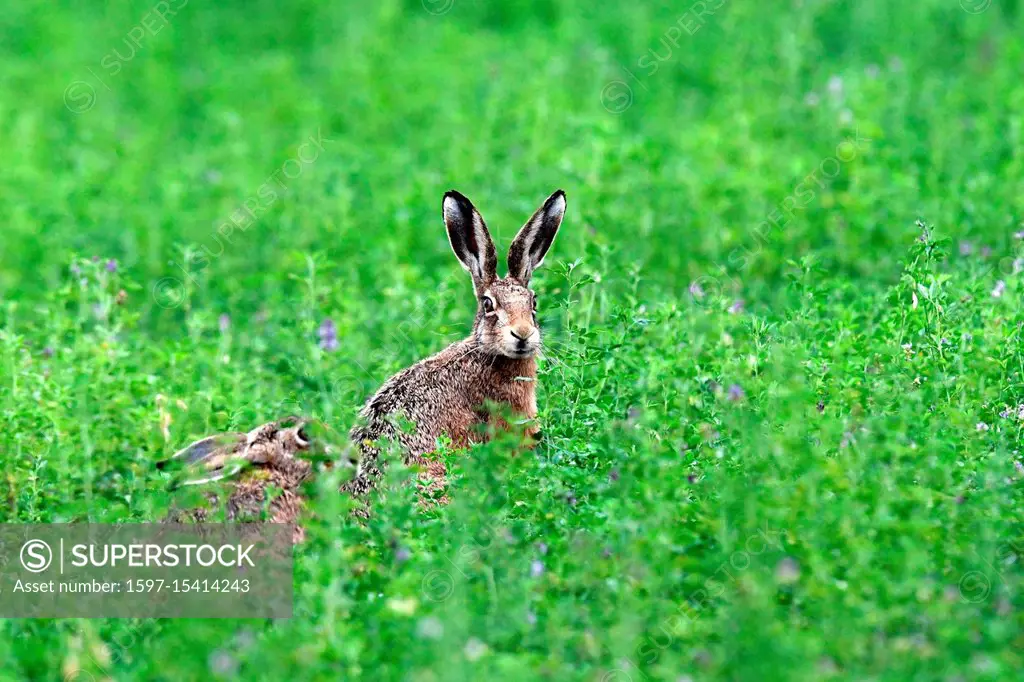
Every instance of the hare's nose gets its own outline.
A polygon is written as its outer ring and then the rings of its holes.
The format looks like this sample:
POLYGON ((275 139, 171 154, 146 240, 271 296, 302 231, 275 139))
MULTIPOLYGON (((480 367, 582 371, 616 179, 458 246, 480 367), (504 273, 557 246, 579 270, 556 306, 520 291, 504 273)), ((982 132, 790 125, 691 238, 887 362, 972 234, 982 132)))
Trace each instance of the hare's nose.
POLYGON ((513 337, 520 341, 525 341, 531 336, 532 332, 531 328, 526 327, 514 328, 514 327, 509 330, 513 337))

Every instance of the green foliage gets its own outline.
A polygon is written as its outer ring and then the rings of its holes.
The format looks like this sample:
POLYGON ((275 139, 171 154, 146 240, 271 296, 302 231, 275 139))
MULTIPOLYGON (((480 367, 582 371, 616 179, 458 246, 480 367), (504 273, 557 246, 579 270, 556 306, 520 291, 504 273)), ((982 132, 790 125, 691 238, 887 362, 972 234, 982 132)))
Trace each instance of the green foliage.
POLYGON ((0 680, 507 680, 1012 680, 1024 669, 1022 257, 1024 91, 1018 3, 963 0, 697 4, 395 0, 366 3, 171 0, 163 21, 146 2, 85 4, 21 0, 0 17, 5 75, 0 81, 0 213, 4 219, 0 268, 0 522, 134 522, 161 519, 173 505, 202 501, 196 489, 174 491, 153 464, 199 436, 303 412, 345 433, 363 402, 388 375, 467 333, 473 304, 470 283, 452 256, 440 222, 441 193, 455 187, 475 200, 502 249, 534 207, 558 186, 568 193, 567 221, 535 283, 546 337, 539 386, 543 441, 530 453, 501 440, 463 452, 441 449, 453 472, 448 506, 421 511, 407 469, 394 465, 368 523, 351 520, 351 501, 336 493, 345 471, 324 472, 309 486, 308 540, 296 550, 295 617, 286 621, 0 621, 0 680), (336 323, 338 348, 320 347, 318 329, 327 318, 336 323))

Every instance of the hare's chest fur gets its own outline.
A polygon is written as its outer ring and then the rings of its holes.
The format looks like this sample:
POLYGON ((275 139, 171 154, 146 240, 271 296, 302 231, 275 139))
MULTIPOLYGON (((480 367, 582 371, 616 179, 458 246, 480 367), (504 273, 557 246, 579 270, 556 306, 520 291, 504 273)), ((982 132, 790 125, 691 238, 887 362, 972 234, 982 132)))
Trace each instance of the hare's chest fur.
POLYGON ((493 388, 493 393, 486 398, 498 403, 507 404, 515 414, 532 419, 537 416, 536 387, 536 377, 537 371, 535 359, 530 358, 521 360, 509 360, 493 370, 494 374, 490 383, 493 388))
MULTIPOLYGON (((447 404, 446 414, 439 422, 441 433, 433 433, 432 436, 447 434, 456 444, 466 445, 470 442, 480 440, 486 425, 493 424, 504 428, 508 426, 501 413, 510 413, 517 420, 534 420, 537 414, 536 385, 537 364, 533 358, 518 359, 490 356, 478 356, 475 362, 466 363, 455 369, 456 376, 452 376, 453 382, 460 385, 460 389, 447 404)), ((419 426, 431 430, 429 422, 419 426)), ((528 426, 530 432, 536 430, 528 426)))

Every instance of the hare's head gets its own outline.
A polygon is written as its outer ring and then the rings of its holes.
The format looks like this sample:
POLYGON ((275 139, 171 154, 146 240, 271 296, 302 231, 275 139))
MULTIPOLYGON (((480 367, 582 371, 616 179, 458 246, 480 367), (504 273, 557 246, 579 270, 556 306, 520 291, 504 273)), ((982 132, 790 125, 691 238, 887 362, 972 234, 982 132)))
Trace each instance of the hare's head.
POLYGON ((280 443, 285 453, 292 454, 309 449, 311 444, 309 435, 306 430, 308 424, 308 420, 297 417, 287 417, 276 424, 280 428, 276 433, 276 438, 280 443))
POLYGON ((461 264, 471 275, 478 305, 473 334, 486 353, 514 358, 532 357, 541 347, 541 335, 536 315, 537 299, 529 284, 533 271, 540 266, 557 233, 566 208, 565 193, 559 189, 550 196, 521 229, 511 244, 508 255, 508 276, 498 278, 496 250, 484 220, 468 198, 455 191, 446 192, 443 202, 443 215, 451 245, 461 264))

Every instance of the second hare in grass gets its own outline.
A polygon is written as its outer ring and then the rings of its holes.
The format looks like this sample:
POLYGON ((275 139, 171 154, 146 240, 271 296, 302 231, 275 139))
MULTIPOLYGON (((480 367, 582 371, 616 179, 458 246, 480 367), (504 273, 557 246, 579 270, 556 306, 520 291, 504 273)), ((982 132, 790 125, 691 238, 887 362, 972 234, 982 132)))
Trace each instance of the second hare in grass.
POLYGON ((542 264, 561 224, 566 207, 565 193, 561 189, 552 194, 524 225, 510 245, 507 277, 497 276, 497 253, 485 222, 470 200, 454 190, 446 193, 443 200, 443 216, 450 244, 461 265, 471 276, 477 304, 477 309, 470 336, 394 375, 370 398, 360 413, 362 423, 351 431, 352 440, 364 451, 358 474, 346 487, 358 494, 366 492, 380 475, 379 451, 372 443, 382 439, 399 443, 409 462, 425 466, 428 489, 443 487, 445 475, 443 463, 422 457, 436 449, 439 436, 447 436, 458 448, 480 439, 488 422, 500 427, 508 426, 503 422, 495 424, 486 407, 489 402, 502 406, 524 421, 526 434, 533 436, 539 430, 534 422, 537 414, 536 387, 537 366, 535 357, 541 347, 541 334, 537 318, 537 295, 528 287, 533 271, 542 264), (395 417, 403 417, 413 422, 411 431, 397 428, 395 417))
MULTIPOLYGON (((305 534, 298 522, 304 506, 304 499, 300 488, 312 475, 312 463, 298 456, 309 450, 311 442, 306 430, 307 420, 290 417, 283 420, 267 423, 247 432, 230 432, 207 437, 193 443, 176 453, 168 460, 156 463, 159 469, 165 469, 169 464, 176 463, 183 465, 184 480, 174 485, 200 485, 228 478, 234 479, 226 505, 226 520, 251 522, 265 520, 275 523, 293 524, 293 542, 299 542, 305 534), (280 492, 270 500, 269 488, 277 488, 280 492)), ((182 514, 175 512, 170 520, 179 522, 188 517, 200 522, 207 520, 210 514, 209 507, 201 507, 182 514)), ((206 499, 211 505, 220 503, 216 495, 211 492, 206 499)))

